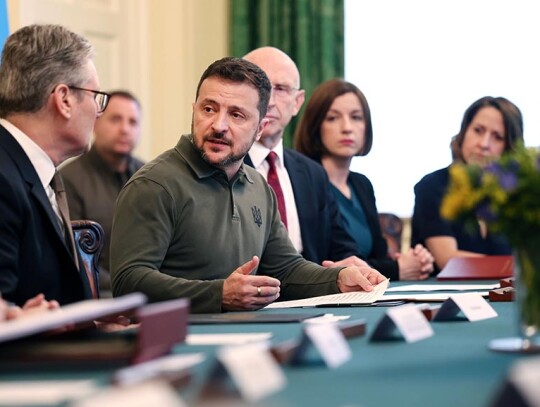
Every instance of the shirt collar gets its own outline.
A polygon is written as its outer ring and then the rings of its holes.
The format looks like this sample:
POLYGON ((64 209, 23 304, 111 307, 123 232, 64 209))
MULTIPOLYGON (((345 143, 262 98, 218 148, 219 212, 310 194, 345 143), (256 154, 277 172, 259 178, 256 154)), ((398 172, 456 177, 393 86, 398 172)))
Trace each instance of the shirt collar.
POLYGON ((118 174, 125 175, 130 177, 136 172, 138 168, 136 168, 135 161, 130 154, 127 158, 128 161, 126 169, 123 173, 120 173, 111 168, 107 162, 103 158, 97 150, 93 144, 90 149, 86 154, 86 155, 91 162, 101 170, 109 174, 118 174))
POLYGON ((280 168, 284 168, 284 151, 282 138, 272 150, 268 148, 259 142, 255 142, 249 151, 249 155, 253 164, 254 168, 259 168, 265 161, 270 151, 274 151, 279 158, 276 162, 276 166, 280 168))
MULTIPOLYGON (((203 160, 199 153, 193 144, 192 139, 193 135, 183 135, 180 139, 176 147, 176 149, 199 178, 204 178, 213 176, 219 174, 226 176, 224 171, 207 163, 207 162, 203 160)), ((242 183, 244 179, 253 184, 253 181, 249 174, 244 167, 243 161, 242 164, 237 174, 232 181, 241 179, 242 183)))
POLYGON ((49 185, 55 173, 56 169, 52 160, 34 141, 14 125, 5 119, 0 119, 0 124, 8 130, 25 152, 36 171, 45 190, 49 185))

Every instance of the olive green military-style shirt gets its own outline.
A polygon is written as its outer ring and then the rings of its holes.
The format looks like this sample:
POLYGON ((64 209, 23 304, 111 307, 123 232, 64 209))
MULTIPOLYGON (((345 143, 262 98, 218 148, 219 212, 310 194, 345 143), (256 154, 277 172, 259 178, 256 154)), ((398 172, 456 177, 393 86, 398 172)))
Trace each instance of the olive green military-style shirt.
POLYGON ((222 312, 223 282, 233 271, 256 255, 261 259, 256 274, 270 276, 281 280, 280 299, 286 300, 338 293, 337 276, 340 268, 328 269, 307 261, 295 250, 279 217, 275 196, 263 177, 254 169, 243 165, 233 179, 228 180, 225 172, 206 163, 193 145, 190 136, 183 136, 175 148, 166 152, 147 164, 128 182, 119 195, 112 228, 111 258, 111 273, 114 296, 138 291, 146 294, 151 302, 186 297, 191 300, 191 312, 222 312))

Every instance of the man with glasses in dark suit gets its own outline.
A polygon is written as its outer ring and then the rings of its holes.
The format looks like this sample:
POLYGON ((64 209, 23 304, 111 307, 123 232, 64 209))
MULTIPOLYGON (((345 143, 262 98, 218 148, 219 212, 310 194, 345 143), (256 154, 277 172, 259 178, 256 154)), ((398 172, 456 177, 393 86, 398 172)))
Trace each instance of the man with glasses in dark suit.
POLYGON ((0 191, 0 290, 2 297, 13 304, 21 306, 34 297, 55 300, 61 305, 92 297, 95 292, 93 281, 83 271, 79 264, 61 182, 55 169, 66 159, 80 154, 87 150, 94 123, 107 106, 108 94, 99 91, 99 80, 93 61, 94 48, 86 39, 58 25, 30 25, 22 28, 9 36, 3 48, 0 71, 0 191))

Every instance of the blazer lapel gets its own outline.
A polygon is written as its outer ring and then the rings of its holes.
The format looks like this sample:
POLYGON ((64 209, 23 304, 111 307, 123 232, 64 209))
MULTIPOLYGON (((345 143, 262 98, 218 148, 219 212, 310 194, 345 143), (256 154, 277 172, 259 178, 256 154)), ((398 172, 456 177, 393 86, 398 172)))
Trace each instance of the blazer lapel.
POLYGON ((306 217, 313 206, 308 203, 312 201, 311 181, 309 176, 303 163, 298 161, 287 149, 284 149, 284 165, 288 173, 292 186, 297 208, 302 208, 302 210, 297 210, 302 235, 305 235, 311 231, 305 229, 307 229, 309 222, 306 217))
POLYGON ((250 167, 254 167, 253 163, 249 155, 250 154, 246 154, 244 158, 244 163, 250 166, 250 167))
POLYGON ((378 213, 372 211, 372 206, 368 198, 371 194, 367 191, 364 183, 360 181, 360 179, 351 174, 349 178, 357 194, 357 196, 364 211, 367 220, 371 230, 375 230, 378 223, 376 224, 373 222, 378 222, 378 213))
POLYGON ((21 176, 28 186, 31 195, 47 215, 48 220, 56 231, 60 239, 64 241, 63 234, 54 211, 43 187, 40 179, 35 169, 22 148, 9 132, 2 126, 0 126, 0 146, 4 148, 12 159, 14 164, 18 169, 21 176))
POLYGON ((40 182, 36 183, 30 184, 30 191, 32 195, 39 205, 43 208, 46 213, 49 220, 53 225, 59 237, 64 241, 64 236, 59 223, 58 218, 40 182))

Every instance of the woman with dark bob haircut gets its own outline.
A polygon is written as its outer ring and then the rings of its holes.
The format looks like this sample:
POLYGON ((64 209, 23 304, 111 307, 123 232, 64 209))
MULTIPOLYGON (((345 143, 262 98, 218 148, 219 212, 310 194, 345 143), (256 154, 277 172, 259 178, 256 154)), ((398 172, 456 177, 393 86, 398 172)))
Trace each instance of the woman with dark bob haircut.
MULTIPOLYGON (((465 229, 464 223, 459 221, 450 222, 443 219, 440 214, 440 206, 449 183, 449 166, 424 176, 415 186, 415 204, 412 222, 412 241, 424 244, 433 254, 437 268, 442 269, 451 257, 476 257, 486 255, 502 255, 511 254, 511 248, 503 236, 491 234, 487 231, 486 225, 479 221, 476 230, 465 229)), ((518 142, 523 142, 523 122, 520 110, 510 101, 502 97, 485 96, 474 102, 466 111, 463 117, 459 133, 453 137, 450 144, 453 163, 459 162, 482 165, 500 157, 504 152, 513 150, 518 142)))
POLYGON ((406 252, 396 254, 395 258, 388 257, 387 243, 381 232, 372 184, 364 175, 349 171, 353 156, 366 156, 372 148, 373 135, 370 110, 365 96, 356 86, 341 79, 332 79, 318 86, 308 102, 295 134, 295 146, 298 151, 321 163, 328 175, 332 186, 332 191, 336 197, 346 229, 356 242, 358 250, 370 265, 389 278, 404 280, 415 280, 428 278, 433 269, 433 256, 420 244, 406 252))

